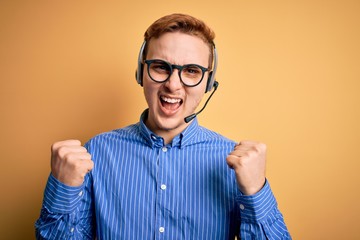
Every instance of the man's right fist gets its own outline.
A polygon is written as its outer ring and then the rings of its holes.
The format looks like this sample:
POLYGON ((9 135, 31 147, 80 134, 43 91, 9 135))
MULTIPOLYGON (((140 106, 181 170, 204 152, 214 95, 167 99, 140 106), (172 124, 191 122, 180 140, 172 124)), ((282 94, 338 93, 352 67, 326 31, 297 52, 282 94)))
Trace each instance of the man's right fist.
POLYGON ((94 165, 93 161, 91 159, 91 155, 88 153, 86 148, 82 146, 80 140, 67 140, 54 143, 51 148, 51 171, 53 176, 58 180, 64 184, 70 186, 79 186, 83 184, 85 175, 90 171, 91 171, 94 165))

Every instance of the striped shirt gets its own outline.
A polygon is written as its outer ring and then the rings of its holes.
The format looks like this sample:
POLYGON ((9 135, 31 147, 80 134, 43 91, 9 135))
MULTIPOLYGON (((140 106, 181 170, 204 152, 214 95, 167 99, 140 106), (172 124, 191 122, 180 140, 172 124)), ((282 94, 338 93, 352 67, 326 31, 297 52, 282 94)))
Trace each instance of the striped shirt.
POLYGON ((237 236, 242 239, 291 239, 268 182, 264 186, 257 194, 250 196, 243 195, 238 188, 234 171, 227 166, 226 156, 233 150, 236 143, 214 132, 199 126, 196 117, 191 124, 168 145, 164 145, 164 140, 150 131, 144 124, 145 112, 138 123, 124 128, 101 134, 88 141, 85 146, 91 155, 94 162, 94 168, 85 178, 83 185, 76 187, 66 186, 50 175, 45 190, 43 204, 40 217, 35 224, 37 239, 95 239, 133 239, 233 239, 237 236))

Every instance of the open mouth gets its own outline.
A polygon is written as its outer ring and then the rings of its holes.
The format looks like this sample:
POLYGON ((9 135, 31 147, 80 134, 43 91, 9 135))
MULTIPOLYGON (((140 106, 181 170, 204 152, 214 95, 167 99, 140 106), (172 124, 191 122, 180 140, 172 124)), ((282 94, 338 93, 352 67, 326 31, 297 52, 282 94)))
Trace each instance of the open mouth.
POLYGON ((172 111, 176 110, 180 107, 183 102, 183 100, 179 98, 173 98, 164 96, 160 96, 160 100, 162 107, 166 109, 167 110, 172 111))

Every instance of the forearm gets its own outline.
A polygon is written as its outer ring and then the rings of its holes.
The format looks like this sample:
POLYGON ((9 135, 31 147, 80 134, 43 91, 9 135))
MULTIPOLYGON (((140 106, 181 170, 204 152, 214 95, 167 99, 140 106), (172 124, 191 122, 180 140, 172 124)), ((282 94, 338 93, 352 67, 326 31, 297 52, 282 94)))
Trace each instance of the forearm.
POLYGON ((237 201, 239 205, 240 211, 241 222, 240 229, 240 239, 292 239, 285 224, 283 216, 277 207, 277 203, 268 183, 267 181, 265 185, 257 194, 250 196, 243 196, 245 195, 238 196, 237 201))

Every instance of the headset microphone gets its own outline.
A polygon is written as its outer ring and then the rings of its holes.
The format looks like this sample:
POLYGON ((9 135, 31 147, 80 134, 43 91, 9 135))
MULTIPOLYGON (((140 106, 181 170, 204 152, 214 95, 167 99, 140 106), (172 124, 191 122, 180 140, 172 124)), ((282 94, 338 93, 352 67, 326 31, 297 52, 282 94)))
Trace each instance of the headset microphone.
POLYGON ((206 101, 204 105, 201 109, 201 110, 196 113, 194 113, 184 118, 184 120, 187 124, 188 123, 192 120, 199 114, 204 110, 208 103, 211 98, 216 91, 219 85, 220 84, 216 81, 214 81, 213 87, 213 91, 206 101))

